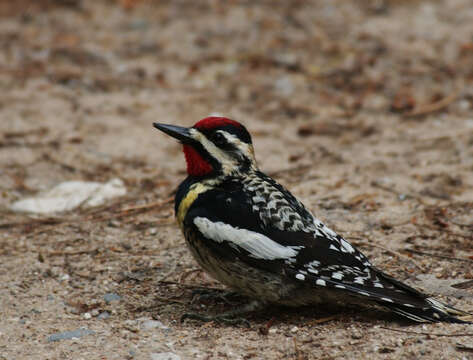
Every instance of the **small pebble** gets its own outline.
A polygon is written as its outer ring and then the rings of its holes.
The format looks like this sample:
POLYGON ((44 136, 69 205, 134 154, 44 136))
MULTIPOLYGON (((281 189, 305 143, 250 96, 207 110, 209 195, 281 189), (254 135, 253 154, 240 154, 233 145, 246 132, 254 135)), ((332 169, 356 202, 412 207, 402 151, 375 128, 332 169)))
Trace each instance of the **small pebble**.
POLYGON ((121 223, 119 221, 115 220, 111 220, 107 225, 110 227, 119 228, 121 227, 121 223))
POLYGON ((115 293, 108 293, 103 296, 104 300, 108 303, 115 301, 117 301, 121 300, 121 296, 115 293))
POLYGON ((161 322, 156 320, 147 320, 142 323, 142 328, 146 330, 158 328, 161 329, 166 329, 164 330, 170 329, 161 322))
MULTIPOLYGON (((384 346, 378 349, 378 353, 384 354, 389 353, 395 352, 395 349, 388 347, 384 346)), ((423 350, 421 349, 420 351, 423 356, 422 352, 423 350)))
POLYGON ((281 95, 288 96, 292 94, 294 90, 294 87, 292 82, 290 78, 288 77, 284 77, 277 79, 274 84, 274 86, 277 92, 281 95))
POLYGON ((92 318, 92 315, 88 312, 87 312, 83 314, 84 319, 88 320, 92 318))
POLYGON ((177 355, 177 354, 170 352, 164 352, 160 353, 151 353, 151 360, 181 360, 180 356, 177 355))
POLYGON ((128 28, 131 30, 143 30, 147 28, 148 28, 149 24, 145 19, 134 19, 128 24, 128 28))
POLYGON ((364 336, 360 333, 358 332, 354 332, 351 334, 351 338, 354 339, 362 339, 363 337, 364 336))
POLYGON ((80 338, 87 335, 91 335, 95 334, 95 332, 86 328, 80 328, 76 330, 57 333, 51 334, 48 338, 48 342, 53 342, 62 340, 66 340, 76 338, 80 338))
POLYGON ((297 326, 293 326, 295 327, 291 328, 291 333, 295 333, 299 330, 297 326))
POLYGON ((469 110, 470 106, 470 102, 467 100, 462 100, 458 102, 458 106, 460 109, 466 111, 464 110, 469 110))
POLYGON ((110 313, 106 311, 105 311, 101 313, 97 316, 97 319, 104 320, 109 318, 110 317, 110 313))

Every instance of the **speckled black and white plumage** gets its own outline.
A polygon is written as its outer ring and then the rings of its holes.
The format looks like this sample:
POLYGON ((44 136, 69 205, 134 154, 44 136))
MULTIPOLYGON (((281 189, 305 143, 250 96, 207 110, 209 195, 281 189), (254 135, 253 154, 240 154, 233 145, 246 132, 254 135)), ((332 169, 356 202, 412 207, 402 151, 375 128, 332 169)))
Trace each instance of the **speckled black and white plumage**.
MULTIPOLYGON (((257 169, 249 135, 242 125, 234 122, 226 123, 225 118, 211 118, 211 125, 203 120, 190 129, 179 130, 175 127, 161 129, 189 146, 193 146, 200 152, 197 161, 206 161, 213 171, 197 176, 191 174, 179 187, 176 197, 176 214, 191 252, 202 268, 215 278, 233 289, 262 302, 281 304, 290 306, 315 305, 323 302, 352 303, 370 303, 382 306, 418 322, 431 321, 462 322, 454 316, 462 313, 423 294, 376 269, 362 253, 316 218, 287 189, 257 169), (187 135, 173 135, 172 131, 180 131, 187 135)), ((155 125, 159 128, 168 125, 155 125)))

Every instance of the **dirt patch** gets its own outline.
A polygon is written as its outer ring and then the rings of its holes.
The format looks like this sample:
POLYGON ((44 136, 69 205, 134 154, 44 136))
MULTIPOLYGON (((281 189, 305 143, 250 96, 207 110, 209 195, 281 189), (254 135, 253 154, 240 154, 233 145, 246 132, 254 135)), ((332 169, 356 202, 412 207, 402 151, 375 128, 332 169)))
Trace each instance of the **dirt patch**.
POLYGON ((155 359, 171 357, 209 359, 340 359, 344 358, 403 359, 471 359, 473 327, 465 325, 407 323, 388 314, 326 308, 294 310, 273 308, 250 317, 250 327, 178 321, 188 311, 220 311, 247 300, 238 298, 225 301, 192 301, 197 289, 222 287, 199 270, 186 248, 174 220, 172 199, 176 186, 186 176, 181 147, 152 128, 152 121, 189 125, 210 113, 220 113, 243 122, 252 133, 259 166, 292 190, 316 215, 363 250, 377 266, 459 308, 473 312, 473 220, 473 10, 469 0, 421 1, 295 1, 274 2, 102 1, 48 1, 1 2, 0 41, 0 256, 0 358, 75 359, 155 359), (119 177, 126 183, 128 195, 98 208, 82 209, 50 217, 27 216, 10 211, 8 206, 14 201, 68 180, 105 181, 119 177))

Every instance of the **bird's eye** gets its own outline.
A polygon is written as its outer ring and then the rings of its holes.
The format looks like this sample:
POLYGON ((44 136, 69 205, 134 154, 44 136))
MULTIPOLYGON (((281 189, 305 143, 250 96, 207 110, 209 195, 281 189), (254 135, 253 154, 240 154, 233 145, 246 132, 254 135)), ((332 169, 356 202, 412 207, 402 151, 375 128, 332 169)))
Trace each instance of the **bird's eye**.
POLYGON ((211 139, 214 143, 214 144, 218 146, 226 144, 226 140, 225 136, 221 133, 219 132, 215 132, 217 133, 213 134, 211 139))

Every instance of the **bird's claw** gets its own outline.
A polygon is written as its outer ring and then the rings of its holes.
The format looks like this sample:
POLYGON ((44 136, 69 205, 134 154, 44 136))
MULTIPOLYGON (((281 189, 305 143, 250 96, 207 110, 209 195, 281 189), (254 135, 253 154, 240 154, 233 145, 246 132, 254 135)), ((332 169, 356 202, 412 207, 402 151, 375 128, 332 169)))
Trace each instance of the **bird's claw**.
POLYGON ((247 319, 239 317, 237 318, 233 318, 225 314, 219 315, 205 315, 194 313, 184 313, 181 318, 181 322, 183 322, 187 319, 191 319, 206 322, 214 321, 218 323, 222 323, 228 325, 238 325, 240 324, 250 328, 250 323, 247 319))
POLYGON ((223 291, 217 290, 197 289, 192 292, 192 296, 191 305, 202 300, 213 299, 222 301, 229 305, 236 305, 228 299, 239 295, 235 292, 223 291))

